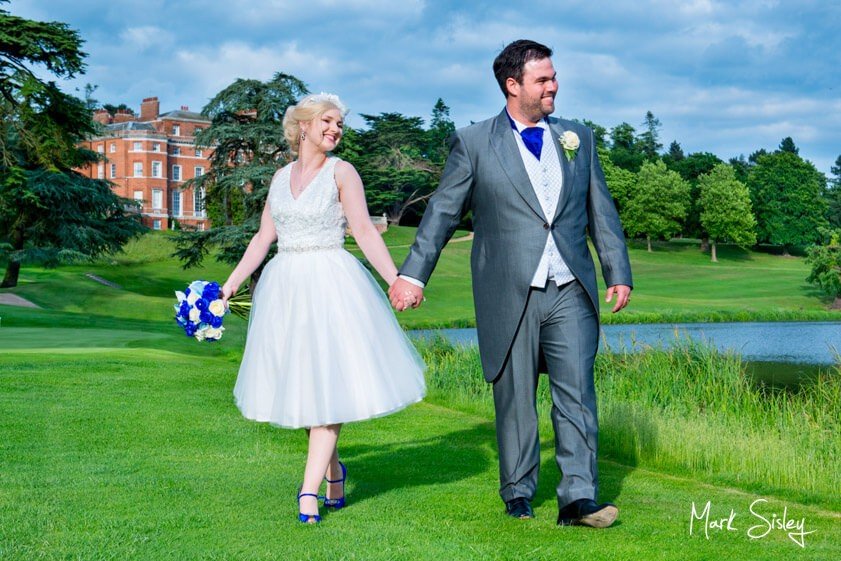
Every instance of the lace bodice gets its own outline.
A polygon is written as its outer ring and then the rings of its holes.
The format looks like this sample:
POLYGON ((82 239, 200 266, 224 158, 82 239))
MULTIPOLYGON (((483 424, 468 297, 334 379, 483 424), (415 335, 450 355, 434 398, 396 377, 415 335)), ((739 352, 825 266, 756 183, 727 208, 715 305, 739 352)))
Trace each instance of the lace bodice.
POLYGON ((330 157, 297 199, 293 198, 290 187, 290 176, 293 164, 287 165, 276 174, 271 184, 268 197, 271 213, 277 233, 277 247, 279 252, 297 252, 339 248, 343 246, 347 223, 338 196, 338 189, 333 172, 338 158, 330 157))

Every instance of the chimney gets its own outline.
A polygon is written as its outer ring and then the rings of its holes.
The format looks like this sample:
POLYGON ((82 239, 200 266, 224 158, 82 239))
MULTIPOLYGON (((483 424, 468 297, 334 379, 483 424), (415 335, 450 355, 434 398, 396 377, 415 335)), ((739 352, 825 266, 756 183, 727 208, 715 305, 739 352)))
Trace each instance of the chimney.
POLYGON ((107 110, 103 109, 99 109, 94 112, 93 116, 93 120, 98 123, 103 124, 111 124, 111 117, 107 110))
POLYGON ((141 104, 141 108, 140 121, 151 121, 157 119, 159 112, 159 101, 157 97, 144 98, 141 104))
POLYGON ((133 121, 137 119, 134 115, 123 110, 118 110, 113 118, 113 123, 120 123, 124 122, 133 121))
POLYGON ((181 111, 189 111, 189 107, 185 105, 182 105, 181 107, 181 111))

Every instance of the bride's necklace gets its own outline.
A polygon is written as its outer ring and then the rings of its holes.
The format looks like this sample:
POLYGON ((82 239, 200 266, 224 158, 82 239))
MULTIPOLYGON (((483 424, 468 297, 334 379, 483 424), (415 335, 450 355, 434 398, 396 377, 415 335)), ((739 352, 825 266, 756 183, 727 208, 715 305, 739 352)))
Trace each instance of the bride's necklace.
POLYGON ((297 199, 304 192, 311 182, 323 167, 327 160, 325 157, 324 160, 317 166, 308 170, 303 169, 302 163, 298 160, 293 167, 293 172, 297 170, 297 187, 295 187, 294 182, 291 186, 292 195, 297 199))

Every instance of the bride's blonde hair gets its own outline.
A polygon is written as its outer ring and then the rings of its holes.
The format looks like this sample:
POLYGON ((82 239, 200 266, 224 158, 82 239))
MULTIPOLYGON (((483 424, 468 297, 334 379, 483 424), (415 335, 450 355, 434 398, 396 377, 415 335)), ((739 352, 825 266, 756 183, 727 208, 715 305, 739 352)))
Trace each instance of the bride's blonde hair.
POLYGON ((324 113, 332 109, 338 109, 344 118, 349 110, 335 94, 323 93, 311 94, 304 97, 295 105, 287 108, 283 120, 284 137, 288 143, 292 152, 297 153, 301 139, 301 123, 311 121, 319 117, 324 113))

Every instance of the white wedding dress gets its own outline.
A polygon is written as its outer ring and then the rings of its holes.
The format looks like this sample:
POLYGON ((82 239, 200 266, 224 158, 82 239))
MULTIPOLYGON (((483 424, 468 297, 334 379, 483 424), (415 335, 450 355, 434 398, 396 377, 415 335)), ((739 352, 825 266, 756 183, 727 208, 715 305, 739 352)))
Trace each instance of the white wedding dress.
POLYGON ((246 418, 288 428, 310 427, 361 420, 386 415, 421 400, 425 396, 424 363, 397 322, 387 298, 365 267, 343 248, 346 224, 334 175, 337 158, 331 157, 296 200, 290 190, 291 163, 277 173, 270 186, 268 201, 277 232, 278 254, 267 263, 254 291, 245 349, 234 391, 237 406, 246 418))

